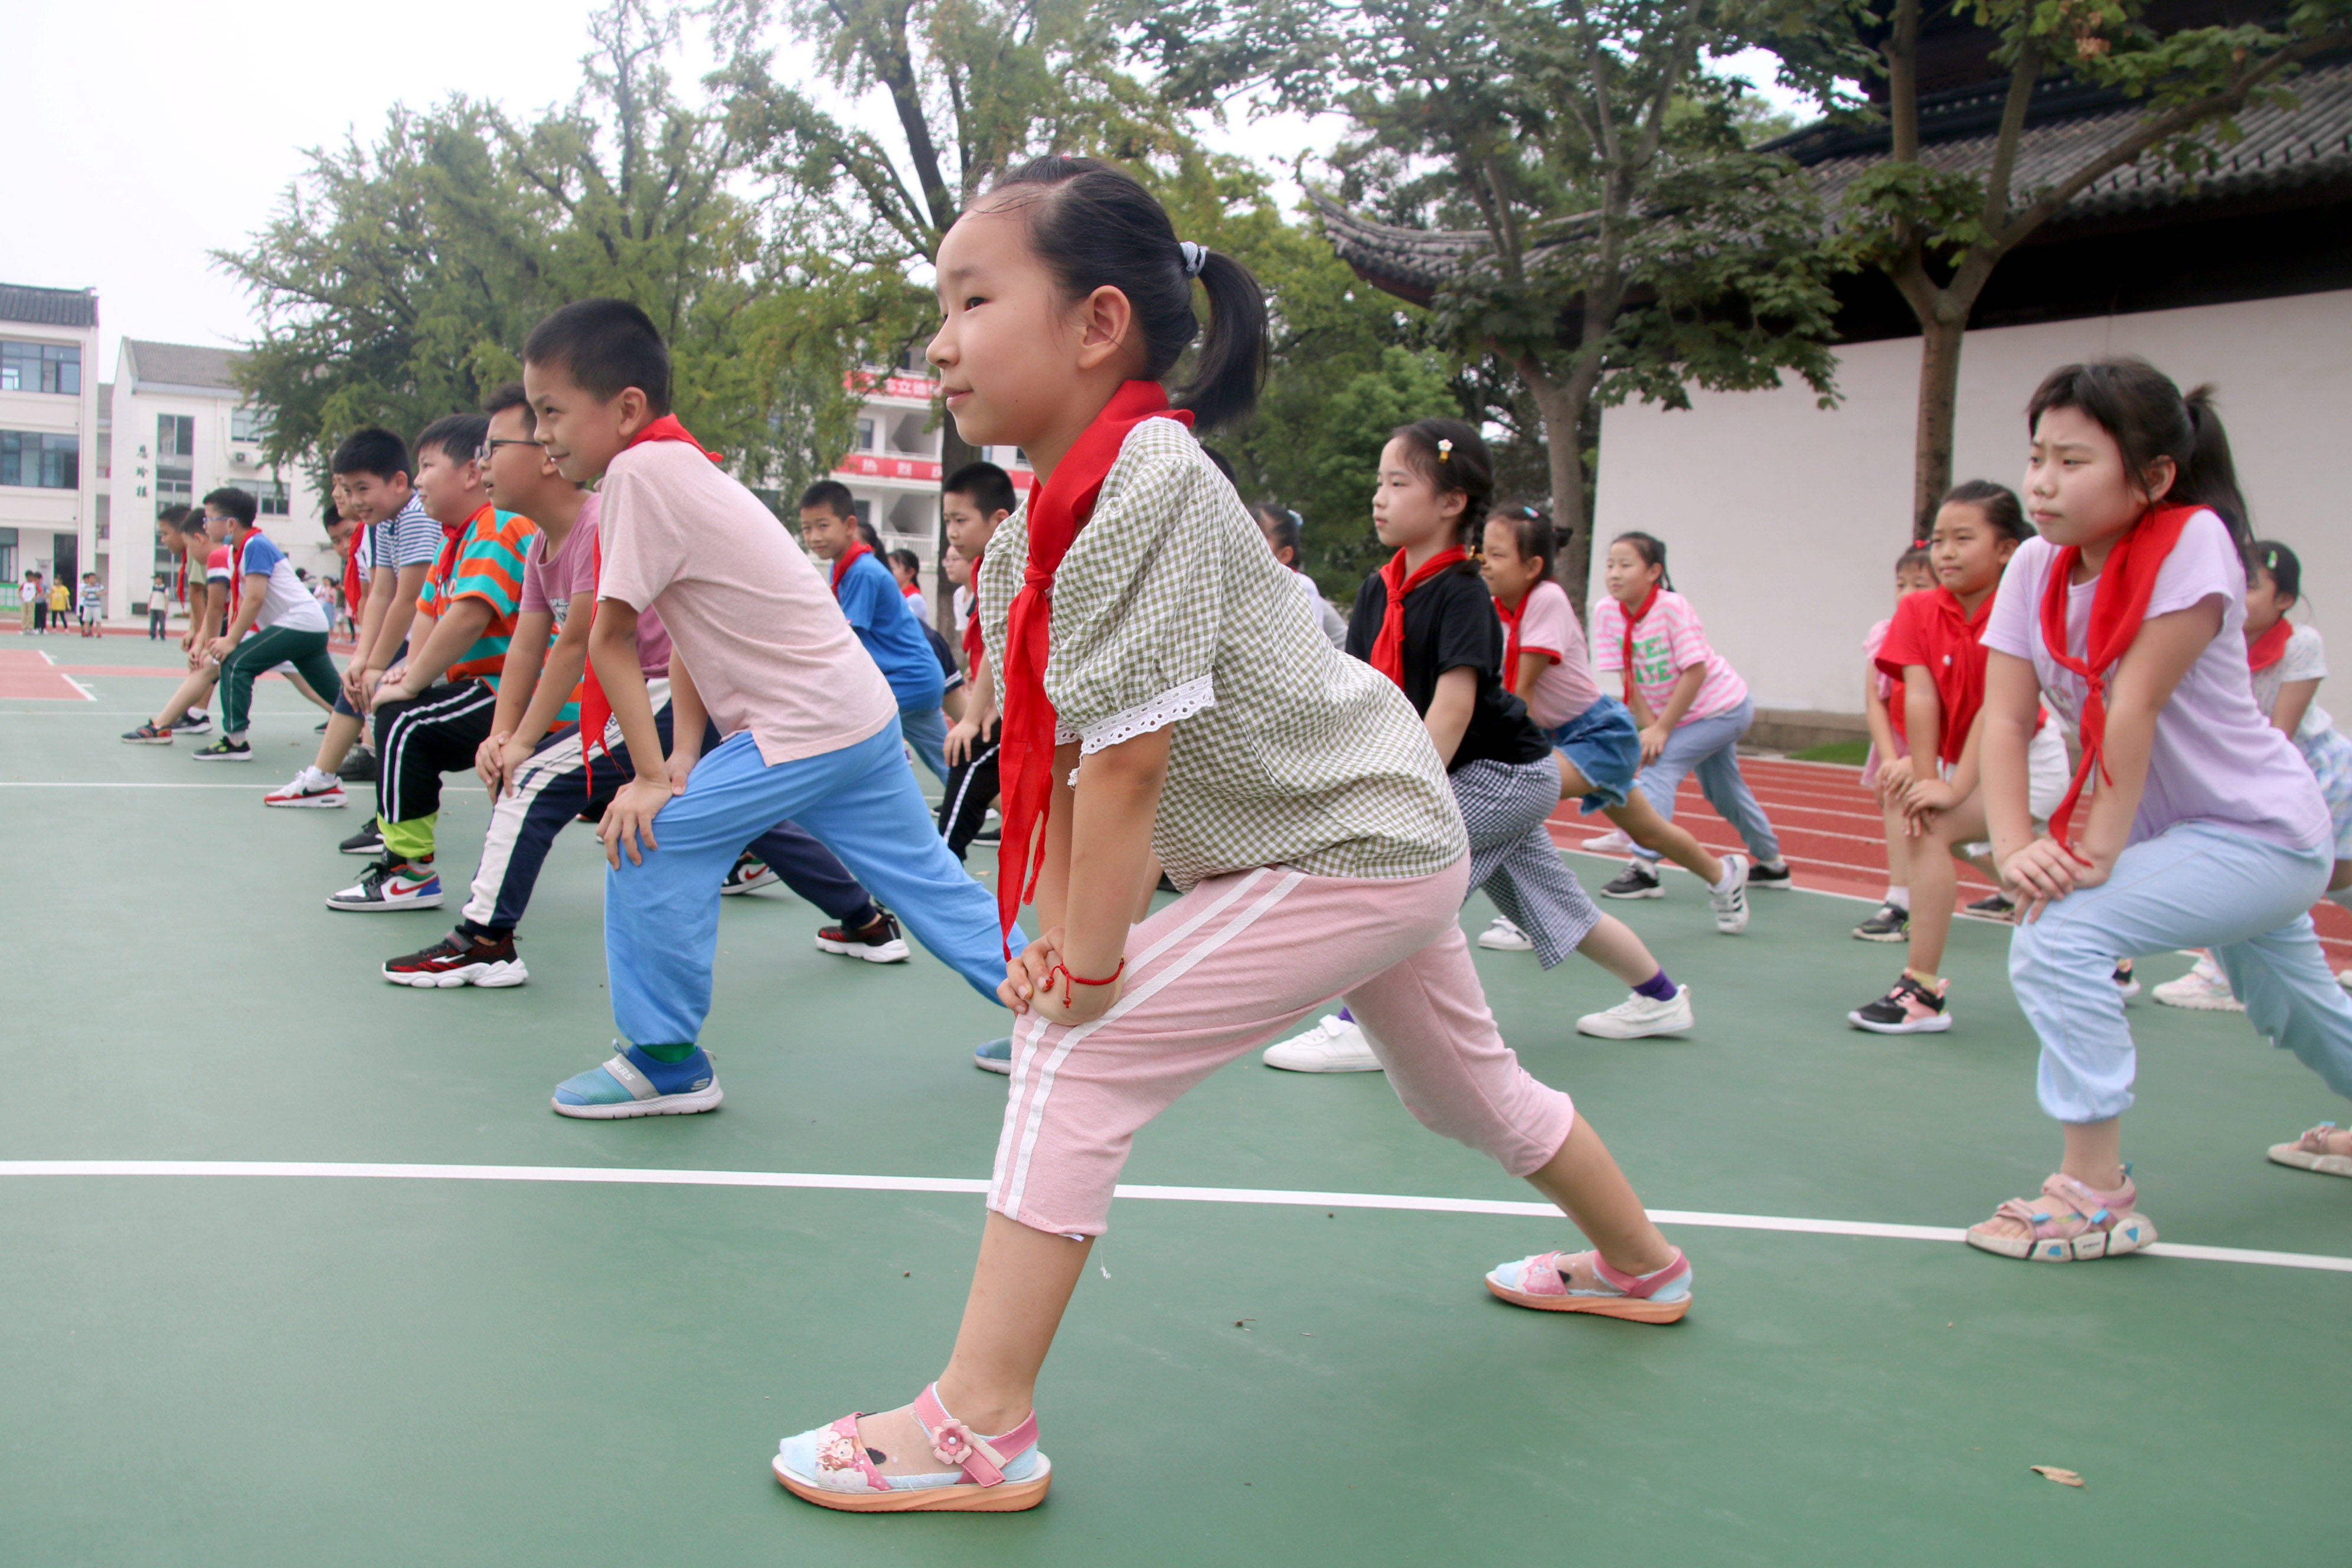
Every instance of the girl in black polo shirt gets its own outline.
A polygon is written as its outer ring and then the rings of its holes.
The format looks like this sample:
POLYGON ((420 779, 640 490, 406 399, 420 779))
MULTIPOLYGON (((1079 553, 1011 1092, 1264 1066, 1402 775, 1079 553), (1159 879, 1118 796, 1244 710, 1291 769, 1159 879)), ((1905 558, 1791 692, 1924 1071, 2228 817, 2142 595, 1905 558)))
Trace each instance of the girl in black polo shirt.
MULTIPOLYGON (((1500 679, 1504 629, 1467 546, 1479 536, 1493 495, 1492 461, 1477 431, 1458 420, 1425 419, 1397 428, 1383 449, 1372 510, 1379 537, 1398 553, 1362 584, 1350 618, 1346 650, 1391 677, 1420 712, 1447 771, 1472 843, 1471 888, 1484 887, 1501 912, 1526 931, 1547 970, 1578 950, 1634 988, 1624 1004, 1579 1019, 1580 1032, 1616 1039, 1680 1033, 1695 1023, 1687 987, 1675 985, 1630 927, 1601 912, 1563 862, 1544 825, 1560 799, 1559 777, 1549 742, 1500 679)), ((1379 1070, 1362 1031, 1342 1012, 1265 1053, 1267 1065, 1298 1071, 1379 1070)))

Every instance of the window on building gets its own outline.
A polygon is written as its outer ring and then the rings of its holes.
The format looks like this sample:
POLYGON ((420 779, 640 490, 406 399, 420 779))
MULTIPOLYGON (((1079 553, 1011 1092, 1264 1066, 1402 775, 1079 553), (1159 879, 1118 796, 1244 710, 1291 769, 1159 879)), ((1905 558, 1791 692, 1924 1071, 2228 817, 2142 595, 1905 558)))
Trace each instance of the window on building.
POLYGON ((0 527, 0 584, 21 588, 21 579, 17 563, 19 538, 17 530, 12 527, 0 527))
POLYGON ((235 442, 262 443, 269 437, 270 426, 267 415, 260 409, 250 406, 237 406, 230 412, 230 439, 235 442))
POLYGON ((873 451, 877 439, 877 422, 869 418, 862 418, 857 421, 856 444, 858 449, 864 451, 873 451))
POLYGON ((79 488, 79 441, 75 436, 0 430, 0 485, 70 489, 79 488))
POLYGON ((153 500, 158 509, 174 504, 193 504, 194 498, 192 454, 194 443, 194 420, 192 416, 159 415, 157 422, 157 456, 153 500))
POLYGON ((157 457, 162 459, 175 458, 185 459, 192 457, 194 441, 194 418, 191 416, 166 415, 158 416, 157 457))
POLYGON ((284 483, 273 480, 257 482, 250 487, 256 494, 258 511, 260 515, 283 517, 289 513, 289 499, 288 489, 284 483))
POLYGON ((79 346, 0 341, 0 390, 79 395, 80 388, 80 351, 79 346))

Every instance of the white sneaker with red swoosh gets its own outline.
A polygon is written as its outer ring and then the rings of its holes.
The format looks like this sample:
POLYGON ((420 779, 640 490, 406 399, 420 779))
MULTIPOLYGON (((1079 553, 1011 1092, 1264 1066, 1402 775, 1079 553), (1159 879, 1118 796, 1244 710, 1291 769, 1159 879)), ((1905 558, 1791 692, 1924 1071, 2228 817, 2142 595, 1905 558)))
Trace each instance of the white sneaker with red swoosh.
POLYGON ((331 909, 367 912, 437 908, 443 904, 443 891, 438 876, 430 864, 419 866, 396 858, 388 858, 370 867, 357 885, 331 895, 326 901, 331 909))

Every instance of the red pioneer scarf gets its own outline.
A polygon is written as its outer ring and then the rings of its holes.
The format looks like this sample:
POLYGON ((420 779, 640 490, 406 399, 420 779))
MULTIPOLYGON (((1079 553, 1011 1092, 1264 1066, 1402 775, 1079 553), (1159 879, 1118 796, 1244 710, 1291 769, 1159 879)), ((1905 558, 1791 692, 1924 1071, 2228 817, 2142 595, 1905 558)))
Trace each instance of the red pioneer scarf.
POLYGON ((858 559, 874 552, 861 541, 854 541, 834 563, 831 577, 831 588, 837 600, 845 576, 858 559))
POLYGON ((2078 730, 2084 756, 2068 793, 2050 820, 2050 833, 2062 847, 2069 847, 2069 828, 2074 809, 2095 771, 2106 779, 2103 753, 2105 716, 2105 674, 2126 651, 2140 631, 2159 571, 2198 507, 2153 508, 2114 543, 2096 583, 2083 657, 2068 653, 2068 606, 2072 574, 2082 555, 2078 546, 2064 546, 2054 552, 2040 609, 2042 638, 2054 663, 2083 679, 2086 689, 2078 730))
POLYGON ((1621 602, 1620 608, 1625 618, 1622 647, 1623 700, 1631 707, 1636 690, 1633 653, 1635 629, 1654 607, 1661 591, 1662 584, 1654 581, 1638 608, 1626 613, 1621 602))
POLYGON ((1032 489, 1027 510, 1027 555, 1022 585, 1012 604, 999 674, 1003 720, 1000 763, 1003 817, 998 891, 1001 931, 1007 939, 1020 907, 1033 895, 1045 857, 1045 830, 1052 799, 1056 715, 1043 685, 1049 647, 1052 584, 1066 553, 1089 518, 1129 430, 1150 417, 1172 418, 1190 427, 1192 413, 1171 409, 1159 384, 1136 380, 1122 384, 1055 468, 1050 481, 1032 489))
POLYGON ((2293 626, 2283 617, 2268 630, 2251 642, 2249 647, 2249 663, 2251 670, 2258 672, 2275 665, 2282 658, 2294 630, 2293 626))
POLYGON ((1467 559, 1466 551, 1454 545, 1433 555, 1407 575, 1406 552, 1401 549, 1378 572, 1387 597, 1381 623, 1368 662, 1400 687, 1403 685, 1404 602, 1423 583, 1453 565, 1467 559))
POLYGON ((228 616, 224 627, 233 625, 240 605, 244 572, 243 562, 247 546, 260 531, 257 527, 248 531, 245 541, 232 544, 231 582, 228 616))
POLYGON ((967 589, 970 605, 962 636, 967 677, 976 671, 984 654, 984 646, 980 610, 980 580, 982 552, 972 555, 967 589))
POLYGON ((1507 644, 1504 658, 1503 679, 1505 689, 1516 694, 1516 681, 1517 678, 1521 647, 1523 617, 1530 594, 1521 600, 1517 607, 1508 606, 1499 597, 1495 600, 1496 612, 1507 630, 1507 644))
MULTIPOLYGON (((584 779, 593 786, 592 748, 600 748, 611 754, 603 739, 612 713, 608 700, 596 674, 592 658, 585 662, 580 697, 580 732, 584 779)), ((715 464, 723 460, 719 453, 704 448, 674 415, 665 415, 650 423, 625 444, 624 450, 643 443, 663 440, 680 441, 699 450, 715 464)), ((601 517, 599 531, 592 540, 592 573, 601 585, 601 517)), ((593 631, 596 602, 593 598, 588 627, 593 631)))
POLYGON ((362 544, 362 531, 356 529, 350 538, 350 547, 345 554, 342 582, 342 593, 345 613, 356 625, 361 613, 361 597, 363 591, 357 557, 362 544))

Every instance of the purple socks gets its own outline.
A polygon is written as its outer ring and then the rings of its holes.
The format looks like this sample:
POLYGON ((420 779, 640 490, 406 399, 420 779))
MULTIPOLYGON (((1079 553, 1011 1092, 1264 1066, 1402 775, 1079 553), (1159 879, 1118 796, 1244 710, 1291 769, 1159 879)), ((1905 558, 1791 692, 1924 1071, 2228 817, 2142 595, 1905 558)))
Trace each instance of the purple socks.
POLYGON ((1661 967, 1652 978, 1633 987, 1635 994, 1660 1002, 1671 1001, 1676 994, 1678 988, 1661 967))

